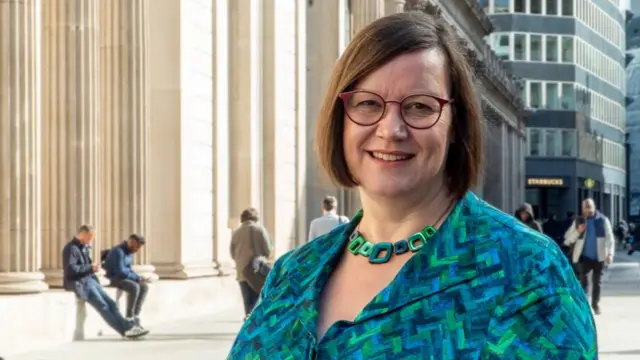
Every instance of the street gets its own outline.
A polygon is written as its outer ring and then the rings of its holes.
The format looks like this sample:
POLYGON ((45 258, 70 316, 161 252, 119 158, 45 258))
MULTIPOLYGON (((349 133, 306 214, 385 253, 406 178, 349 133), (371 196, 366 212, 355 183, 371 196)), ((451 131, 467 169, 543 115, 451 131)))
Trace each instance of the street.
MULTIPOLYGON (((70 343, 54 348, 23 355, 9 357, 5 360, 62 360, 85 359, 99 360, 124 359, 148 360, 183 359, 187 360, 208 359, 225 359, 229 348, 241 324, 242 310, 240 305, 232 311, 215 315, 206 315, 201 317, 153 327, 152 333, 143 340, 135 341, 124 341, 119 338, 107 336, 78 342, 70 343)), ((599 341, 600 359, 609 360, 628 360, 640 358, 640 343, 636 342, 640 327, 640 253, 630 257, 623 252, 619 252, 613 265, 604 274, 603 297, 601 302, 602 314, 596 317, 599 341)))

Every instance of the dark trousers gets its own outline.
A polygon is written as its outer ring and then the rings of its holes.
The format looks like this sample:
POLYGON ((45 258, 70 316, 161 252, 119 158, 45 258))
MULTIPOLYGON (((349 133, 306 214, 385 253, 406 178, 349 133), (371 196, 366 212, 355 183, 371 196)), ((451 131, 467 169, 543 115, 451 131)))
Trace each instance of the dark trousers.
POLYGON ((122 335, 127 331, 133 327, 133 324, 125 319, 120 313, 114 300, 110 298, 101 285, 97 284, 88 287, 88 299, 86 300, 101 316, 107 323, 112 328, 122 335))
POLYGON ((111 282, 112 286, 122 290, 127 294, 127 301, 126 316, 129 318, 138 318, 140 314, 142 306, 146 298, 148 291, 148 285, 142 282, 138 282, 128 279, 123 280, 112 280, 111 282))
POLYGON ((588 290, 588 273, 591 272, 592 286, 592 299, 591 303, 593 308, 597 308, 600 300, 601 290, 601 283, 604 267, 604 262, 581 257, 578 264, 579 280, 585 292, 588 290))
POLYGON ((250 286, 248 282, 244 281, 240 281, 239 284, 244 304, 245 315, 249 315, 253 309, 260 295, 250 286))

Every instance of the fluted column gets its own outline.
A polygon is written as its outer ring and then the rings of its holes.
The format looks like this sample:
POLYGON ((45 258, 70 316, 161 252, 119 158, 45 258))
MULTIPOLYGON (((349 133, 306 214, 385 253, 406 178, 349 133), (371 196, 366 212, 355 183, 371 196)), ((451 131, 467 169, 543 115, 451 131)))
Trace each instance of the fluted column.
POLYGON ((220 276, 232 273, 233 269, 233 263, 229 252, 231 233, 229 226, 229 213, 230 183, 229 179, 230 159, 229 98, 229 79, 230 75, 229 50, 230 27, 229 14, 229 0, 214 1, 212 8, 213 28, 212 44, 213 54, 213 147, 213 234, 213 253, 214 265, 220 276))
POLYGON ((47 285, 43 282, 44 277, 40 270, 40 205, 40 111, 39 106, 40 84, 39 56, 40 36, 40 5, 38 0, 0 0, 0 189, 2 193, 0 205, 0 294, 36 293, 47 289, 47 285))
POLYGON ((369 24, 379 18, 384 16, 385 10, 385 0, 352 0, 351 4, 353 22, 352 27, 354 33, 357 33, 369 24))
MULTIPOLYGON (((98 0, 77 1, 59 0, 47 0, 42 3, 43 39, 42 64, 43 74, 42 108, 43 132, 42 140, 43 168, 42 192, 43 196, 42 218, 43 260, 42 268, 49 286, 62 287, 62 269, 61 254, 64 244, 72 238, 81 224, 90 224, 99 229, 98 206, 98 90, 97 86, 98 56, 98 0)), ((101 238, 97 237, 94 243, 94 259, 98 256, 101 238)))
POLYGON ((144 275, 153 276, 154 268, 150 265, 149 248, 153 246, 154 239, 148 237, 148 186, 147 182, 149 101, 149 86, 147 73, 148 61, 148 30, 147 13, 149 4, 147 0, 100 0, 100 13, 101 103, 102 115, 101 138, 102 143, 101 154, 102 174, 101 178, 102 200, 101 237, 111 245, 118 243, 134 232, 147 238, 147 243, 136 256, 136 271, 144 275))
POLYGON ((231 80, 230 84, 231 102, 230 140, 231 150, 231 198, 230 211, 232 227, 238 227, 240 214, 243 209, 252 206, 262 212, 262 165, 263 145, 262 126, 263 122, 262 103, 262 81, 261 46, 262 0, 232 0, 230 4, 231 23, 233 24, 231 35, 231 80))

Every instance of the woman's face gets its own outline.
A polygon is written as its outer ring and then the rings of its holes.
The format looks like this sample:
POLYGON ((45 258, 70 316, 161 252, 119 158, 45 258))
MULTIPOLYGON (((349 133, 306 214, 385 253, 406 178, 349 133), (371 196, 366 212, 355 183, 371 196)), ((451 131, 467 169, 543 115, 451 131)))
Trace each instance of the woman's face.
MULTIPOLYGON (((451 105, 443 105, 440 118, 435 125, 427 129, 415 129, 406 125, 402 117, 399 103, 388 103, 384 116, 377 124, 369 126, 361 126, 350 120, 345 113, 344 122, 343 146, 348 167, 360 184, 362 189, 371 196, 392 197, 411 195, 432 190, 434 186, 438 186, 444 175, 444 169, 450 141, 451 113, 451 105)), ((401 55, 372 73, 357 84, 354 90, 364 90, 378 94, 386 101, 400 101, 411 95, 426 94, 445 99, 450 99, 449 74, 445 61, 446 57, 437 48, 401 55)))

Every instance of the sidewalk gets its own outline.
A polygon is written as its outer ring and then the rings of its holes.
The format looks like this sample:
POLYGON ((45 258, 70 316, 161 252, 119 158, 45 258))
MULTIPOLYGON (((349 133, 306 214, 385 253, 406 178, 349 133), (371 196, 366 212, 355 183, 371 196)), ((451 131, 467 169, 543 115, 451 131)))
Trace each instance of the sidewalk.
POLYGON ((107 336, 70 343, 54 348, 22 355, 5 357, 5 360, 110 360, 116 359, 121 360, 224 360, 241 325, 244 314, 241 304, 237 309, 225 313, 213 315, 204 315, 200 317, 152 327, 150 334, 141 340, 126 340, 113 336, 107 336))
MULTIPOLYGON (((158 360, 225 360, 236 333, 240 328, 243 315, 243 308, 239 305, 232 311, 215 315, 204 315, 195 319, 189 319, 153 327, 150 335, 139 341, 126 341, 119 338, 106 336, 91 340, 71 343, 47 350, 19 356, 8 357, 4 360, 111 360, 115 359, 158 360)), ((640 359, 640 342, 637 337, 640 332, 640 252, 631 257, 620 251, 614 263, 606 271, 603 280, 603 290, 601 303, 602 315, 596 316, 598 331, 600 360, 625 360, 640 359)))

